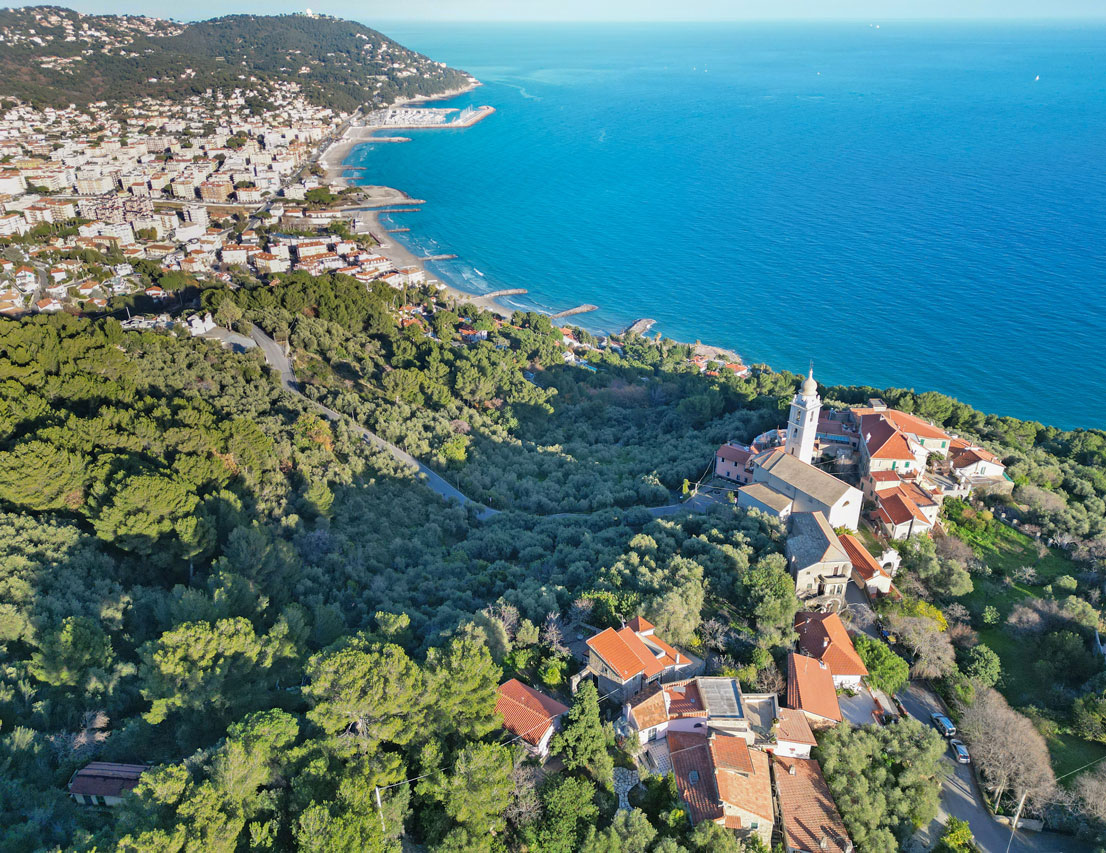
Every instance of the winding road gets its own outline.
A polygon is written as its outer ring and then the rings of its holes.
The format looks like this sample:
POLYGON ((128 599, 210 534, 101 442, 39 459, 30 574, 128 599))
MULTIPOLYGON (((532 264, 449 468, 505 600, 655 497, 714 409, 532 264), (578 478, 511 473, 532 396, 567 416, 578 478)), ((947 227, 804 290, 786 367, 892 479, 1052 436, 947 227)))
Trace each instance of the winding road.
MULTIPOLYGON (((499 511, 485 506, 469 498, 434 471, 397 446, 387 441, 349 418, 346 418, 352 429, 366 441, 389 454, 406 466, 414 470, 430 489, 445 499, 456 501, 475 510, 477 519, 482 521, 497 515, 499 511)), ((259 346, 267 362, 279 375, 282 387, 306 401, 323 413, 329 420, 337 422, 344 418, 340 413, 303 395, 300 390, 290 362, 282 347, 256 326, 251 326, 250 336, 259 346)))

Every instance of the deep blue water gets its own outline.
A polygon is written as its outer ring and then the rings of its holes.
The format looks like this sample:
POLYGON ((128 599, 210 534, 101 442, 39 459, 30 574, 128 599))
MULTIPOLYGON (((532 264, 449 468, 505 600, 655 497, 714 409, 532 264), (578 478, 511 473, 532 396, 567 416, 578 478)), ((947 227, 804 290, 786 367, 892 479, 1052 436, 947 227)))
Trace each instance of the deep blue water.
POLYGON ((492 104, 499 112, 466 131, 405 131, 412 143, 364 145, 347 162, 367 166, 365 181, 395 186, 427 201, 421 212, 395 216, 413 230, 401 238, 418 249, 461 256, 437 269, 442 277, 473 291, 526 286, 515 304, 560 310, 585 302, 602 307, 574 321, 595 330, 616 330, 643 316, 658 319, 655 329, 672 338, 734 347, 746 360, 801 371, 812 358, 820 381, 939 390, 988 411, 1064 426, 1106 427, 1106 294, 1106 28, 1102 27, 898 24, 563 26, 387 26, 397 40, 479 77, 486 85, 452 104, 492 104))

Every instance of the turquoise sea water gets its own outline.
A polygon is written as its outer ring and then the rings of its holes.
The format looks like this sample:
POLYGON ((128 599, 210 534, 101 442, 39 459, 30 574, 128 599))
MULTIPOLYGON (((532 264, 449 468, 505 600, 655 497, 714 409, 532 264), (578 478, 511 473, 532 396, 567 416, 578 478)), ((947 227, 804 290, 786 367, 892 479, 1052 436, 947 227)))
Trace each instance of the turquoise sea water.
POLYGON ((427 201, 420 212, 393 217, 412 231, 398 237, 421 253, 457 253, 459 260, 435 266, 442 278, 474 292, 526 286, 514 305, 560 310, 585 302, 601 308, 573 320, 595 330, 615 330, 648 316, 667 337, 734 347, 749 361, 800 371, 813 358, 820 381, 941 390, 984 410, 1065 426, 1106 427, 1106 395, 1097 391, 1106 371, 1106 29, 1102 26, 863 24, 820 25, 478 26, 389 26, 384 29, 399 41, 479 77, 486 85, 450 105, 492 104, 498 113, 462 131, 402 131, 412 143, 364 145, 346 162, 367 167, 365 182, 395 186, 427 201))

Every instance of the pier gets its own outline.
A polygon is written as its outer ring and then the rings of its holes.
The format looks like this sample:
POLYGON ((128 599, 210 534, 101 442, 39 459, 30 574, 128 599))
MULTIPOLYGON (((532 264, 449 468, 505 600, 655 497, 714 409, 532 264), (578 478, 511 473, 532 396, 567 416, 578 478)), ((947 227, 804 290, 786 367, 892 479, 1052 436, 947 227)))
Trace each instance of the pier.
POLYGON ((550 319, 554 320, 592 311, 597 310, 599 306, 588 304, 583 304, 567 310, 550 315, 550 319))
POLYGON ((509 289, 503 289, 484 294, 484 297, 492 299, 505 296, 527 294, 528 290, 524 288, 511 288, 509 289))
POLYGON ((403 233, 411 231, 409 227, 402 227, 400 228, 390 229, 386 229, 386 233, 403 233))
MULTIPOLYGON (((452 260, 458 257, 456 254, 440 254, 438 255, 430 255, 419 257, 418 260, 423 261, 439 261, 452 260)), ((402 229, 406 231, 410 229, 402 229)))
POLYGON ((389 214, 411 212, 418 212, 422 210, 418 206, 413 208, 387 208, 373 211, 380 214, 389 214))
POLYGON ((643 318, 637 320, 624 331, 624 334, 630 334, 645 335, 656 322, 656 319, 647 318, 643 318))

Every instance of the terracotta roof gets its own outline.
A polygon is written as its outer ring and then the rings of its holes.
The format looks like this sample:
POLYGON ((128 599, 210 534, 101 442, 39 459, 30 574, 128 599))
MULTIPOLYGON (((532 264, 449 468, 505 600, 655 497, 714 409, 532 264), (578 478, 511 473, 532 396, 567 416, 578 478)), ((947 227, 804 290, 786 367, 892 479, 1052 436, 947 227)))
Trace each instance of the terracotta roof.
POLYGON ((899 429, 921 438, 941 440, 949 440, 950 436, 944 431, 918 416, 897 410, 884 411, 884 415, 899 429))
POLYGON ((715 775, 707 745, 707 738, 701 735, 679 732, 669 732, 668 739, 670 758, 679 796, 688 806, 693 824, 706 820, 715 820, 723 816, 723 810, 719 803, 719 797, 715 781, 715 775))
MULTIPOLYGON (((626 681, 639 674, 643 674, 647 679, 659 673, 667 666, 676 663, 674 659, 661 660, 628 625, 616 631, 608 628, 587 640, 587 645, 592 649, 626 681)), ((650 636, 650 641, 660 645, 660 641, 654 636, 650 636)))
POLYGON ((966 467, 981 461, 1002 464, 997 456, 982 448, 972 446, 964 449, 959 452, 952 461, 952 467, 957 468, 961 468, 966 467))
POLYGON ((868 475, 871 480, 875 482, 897 482, 901 479, 896 471, 885 471, 873 471, 868 475))
POLYGON ((778 714, 780 722, 776 732, 777 740, 813 746, 817 745, 805 713, 798 709, 779 707, 778 714))
POLYGON ((901 460, 915 460, 907 438, 881 413, 862 416, 861 421, 861 432, 864 438, 869 457, 878 459, 901 460))
POLYGON ((626 625, 634 632, 646 632, 654 629, 654 625, 639 615, 631 619, 626 625))
POLYGON ((656 655, 630 627, 623 627, 617 632, 627 646, 639 661, 646 679, 661 672, 665 665, 658 659, 656 655))
MULTIPOLYGON (((650 634, 640 639, 649 647, 654 647, 662 652, 665 655, 663 661, 665 666, 669 666, 688 662, 687 657, 683 655, 676 649, 654 634, 650 634)), ((627 626, 636 632, 646 629, 633 628, 633 621, 627 626)), ((653 626, 649 623, 642 620, 651 630, 653 626)))
POLYGON ((862 578, 866 582, 877 576, 886 575, 881 566, 856 537, 850 534, 845 534, 839 538, 851 561, 854 569, 862 578))
POLYGON ((786 843, 789 848, 819 853, 826 851, 841 853, 852 848, 846 828, 834 802, 818 763, 812 759, 788 758, 774 756, 774 770, 786 843))
POLYGON ((857 653, 845 627, 837 613, 800 612, 796 615, 795 628, 799 635, 798 644, 805 653, 826 663, 830 669, 832 674, 838 676, 867 675, 868 671, 857 653))
POLYGON ((720 770, 749 774, 754 771, 752 760, 746 739, 740 737, 712 734, 708 741, 708 745, 712 760, 716 768, 720 770))
POLYGON ((652 684, 628 700, 629 714, 638 730, 642 731, 652 728, 668 721, 669 717, 669 711, 665 704, 664 692, 659 685, 652 684))
POLYGON ((105 762, 92 762, 76 772, 70 780, 68 789, 71 794, 89 796, 108 796, 117 797, 134 788, 138 782, 141 774, 149 768, 144 765, 121 764, 105 762))
POLYGON ((505 729, 534 745, 538 745, 556 717, 568 711, 568 707, 514 678, 499 686, 495 711, 503 717, 505 729))
POLYGON ((829 668, 818 660, 791 652, 788 656, 787 703, 790 707, 821 717, 838 722, 843 720, 829 668))
POLYGON ((716 456, 728 461, 736 463, 743 466, 754 453, 750 448, 745 448, 724 444, 716 452, 716 456))
POLYGON ((743 738, 731 736, 715 735, 711 740, 712 751, 719 743, 732 742, 740 743, 749 759, 748 772, 735 772, 720 768, 715 758, 716 770, 716 784, 720 796, 724 803, 739 807, 760 817, 764 823, 771 824, 774 818, 772 800, 772 786, 770 774, 770 760, 767 754, 759 750, 749 750, 743 738))
POLYGON ((642 672, 644 668, 640 659, 630 648, 620 634, 610 627, 587 640, 587 645, 594 651, 626 681, 642 672))
POLYGON ((929 521, 905 490, 900 486, 896 488, 876 493, 881 514, 894 525, 908 523, 912 518, 925 524, 930 525, 929 521))

